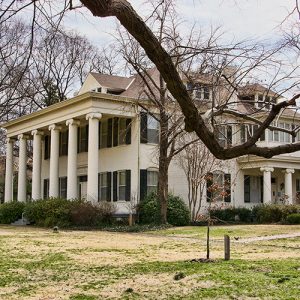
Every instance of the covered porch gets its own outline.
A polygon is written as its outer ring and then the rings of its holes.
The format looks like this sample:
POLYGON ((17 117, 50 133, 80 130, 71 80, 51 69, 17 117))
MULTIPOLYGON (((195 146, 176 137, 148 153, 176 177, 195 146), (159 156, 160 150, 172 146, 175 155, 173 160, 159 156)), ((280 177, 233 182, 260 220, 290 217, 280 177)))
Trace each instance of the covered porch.
POLYGON ((254 205, 261 203, 268 204, 300 204, 300 159, 293 157, 280 155, 282 156, 269 159, 249 157, 250 158, 241 158, 238 160, 239 166, 239 177, 240 191, 243 196, 243 204, 254 205))

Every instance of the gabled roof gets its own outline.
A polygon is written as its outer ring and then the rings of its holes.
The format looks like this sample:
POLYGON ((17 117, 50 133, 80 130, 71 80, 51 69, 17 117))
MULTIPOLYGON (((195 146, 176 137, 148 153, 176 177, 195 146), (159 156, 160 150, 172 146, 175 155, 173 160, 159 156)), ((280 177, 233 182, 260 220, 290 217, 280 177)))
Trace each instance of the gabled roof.
POLYGON ((266 94, 269 96, 279 96, 278 94, 266 87, 260 84, 256 83, 254 84, 248 84, 244 86, 238 88, 238 95, 240 96, 253 95, 257 93, 260 94, 266 94))
POLYGON ((104 87, 115 90, 123 90, 125 91, 134 78, 132 77, 127 77, 111 75, 104 74, 92 72, 90 74, 94 77, 99 84, 104 87))

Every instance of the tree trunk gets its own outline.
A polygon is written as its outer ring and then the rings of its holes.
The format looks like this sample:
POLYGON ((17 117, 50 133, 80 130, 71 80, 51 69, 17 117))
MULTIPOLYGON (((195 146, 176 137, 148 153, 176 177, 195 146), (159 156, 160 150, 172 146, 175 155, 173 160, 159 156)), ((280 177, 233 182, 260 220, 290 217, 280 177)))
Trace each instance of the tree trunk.
POLYGON ((160 133, 159 156, 159 163, 158 186, 158 195, 160 202, 160 220, 161 224, 167 224, 167 212, 168 190, 168 170, 169 166, 168 149, 168 118, 165 112, 162 109, 160 112, 160 133))

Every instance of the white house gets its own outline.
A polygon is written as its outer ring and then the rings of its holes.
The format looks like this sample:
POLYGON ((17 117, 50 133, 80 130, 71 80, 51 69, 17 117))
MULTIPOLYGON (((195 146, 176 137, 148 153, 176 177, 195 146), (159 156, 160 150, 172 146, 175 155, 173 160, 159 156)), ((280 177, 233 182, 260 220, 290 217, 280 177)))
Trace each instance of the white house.
MULTIPOLYGON (((2 125, 7 131, 7 149, 5 183, 5 201, 11 201, 13 197, 13 144, 18 141, 19 149, 18 192, 17 201, 26 201, 26 185, 27 141, 33 140, 32 200, 50 197, 65 197, 69 199, 84 197, 89 201, 96 202, 105 200, 116 202, 119 214, 128 212, 128 201, 142 199, 146 193, 155 189, 157 185, 157 151, 159 124, 136 103, 140 92, 140 79, 135 76, 127 78, 94 73, 90 73, 77 96, 28 115, 16 119, 2 125)), ((290 154, 282 155, 269 159, 251 156, 246 156, 224 163, 221 169, 212 177, 222 182, 230 182, 227 196, 222 200, 236 206, 251 206, 258 203, 276 203, 284 199, 290 203, 297 203, 300 190, 300 151, 290 154)), ((257 109, 257 114, 262 116, 267 112, 262 107, 273 101, 274 92, 267 92, 261 85, 253 85, 239 90, 238 94, 234 94, 236 107, 241 113, 257 109)), ((222 126, 223 133, 220 137, 220 143, 237 143, 246 139, 255 131, 255 125, 250 124, 222 126)), ((187 200, 188 190, 185 174, 174 161, 169 168, 169 190, 187 200)), ((267 129, 259 144, 276 145, 292 141, 292 136, 285 132, 267 129)), ((300 122, 300 116, 289 110, 285 110, 277 121, 279 127, 288 129, 300 122)), ((209 102, 211 95, 208 85, 202 85, 197 89, 196 100, 209 102)), ((206 196, 211 196, 209 191, 206 196)))

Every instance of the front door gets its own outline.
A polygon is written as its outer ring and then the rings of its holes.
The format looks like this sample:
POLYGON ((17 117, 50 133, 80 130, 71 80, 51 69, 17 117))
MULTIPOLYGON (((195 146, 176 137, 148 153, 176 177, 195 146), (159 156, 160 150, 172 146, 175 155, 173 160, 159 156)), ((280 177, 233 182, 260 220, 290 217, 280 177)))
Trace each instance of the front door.
POLYGON ((276 183, 272 183, 271 185, 272 199, 272 203, 277 203, 277 195, 278 197, 277 192, 277 187, 276 183))

